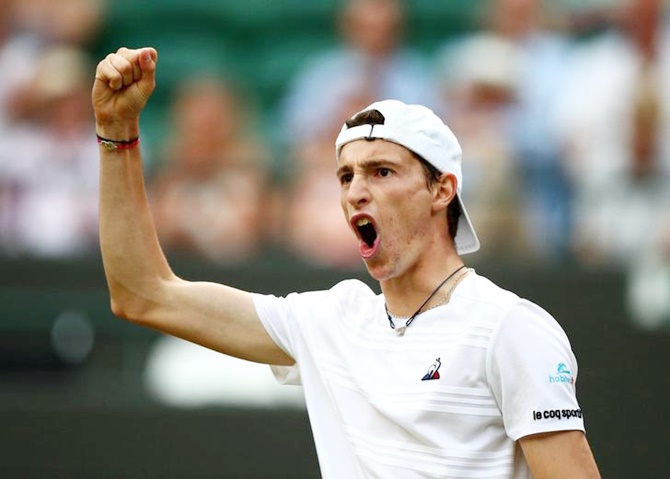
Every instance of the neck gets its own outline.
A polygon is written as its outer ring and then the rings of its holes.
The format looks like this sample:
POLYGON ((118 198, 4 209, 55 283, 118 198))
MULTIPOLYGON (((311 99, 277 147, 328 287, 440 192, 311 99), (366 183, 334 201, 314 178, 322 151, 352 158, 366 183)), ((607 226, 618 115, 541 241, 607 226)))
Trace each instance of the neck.
MULTIPOLYGON (((432 261, 421 267, 417 267, 393 278, 382 281, 380 285, 389 311, 398 316, 411 316, 419 306, 423 303, 442 281, 464 264, 460 257, 454 254, 442 261, 432 261)), ((442 299, 441 290, 445 290, 450 284, 445 284, 433 296, 423 308, 428 308, 442 299)), ((448 283, 455 278, 451 277, 448 283)))

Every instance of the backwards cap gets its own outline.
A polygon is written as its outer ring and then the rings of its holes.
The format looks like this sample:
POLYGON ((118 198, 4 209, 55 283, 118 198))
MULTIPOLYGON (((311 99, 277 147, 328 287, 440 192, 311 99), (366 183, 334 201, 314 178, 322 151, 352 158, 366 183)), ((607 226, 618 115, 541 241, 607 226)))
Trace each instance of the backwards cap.
POLYGON ((452 173, 457 179, 457 196, 461 209, 455 243, 458 254, 472 253, 479 249, 480 244, 462 199, 462 170, 461 166, 462 150, 454 134, 432 110, 420 105, 409 105, 396 100, 385 100, 373 103, 360 112, 371 110, 378 110, 384 117, 384 124, 367 124, 348 128, 345 123, 336 140, 336 154, 338 159, 343 146, 350 142, 361 139, 381 139, 401 145, 427 161, 442 173, 452 173))

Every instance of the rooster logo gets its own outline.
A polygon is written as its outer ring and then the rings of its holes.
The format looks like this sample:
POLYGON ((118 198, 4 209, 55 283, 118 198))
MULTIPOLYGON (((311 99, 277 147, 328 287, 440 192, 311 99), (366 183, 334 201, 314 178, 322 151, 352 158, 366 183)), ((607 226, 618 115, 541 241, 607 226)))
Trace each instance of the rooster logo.
POLYGON ((426 374, 423 376, 422 381, 440 379, 439 369, 441 365, 441 363, 440 358, 437 358, 434 363, 430 366, 426 374))

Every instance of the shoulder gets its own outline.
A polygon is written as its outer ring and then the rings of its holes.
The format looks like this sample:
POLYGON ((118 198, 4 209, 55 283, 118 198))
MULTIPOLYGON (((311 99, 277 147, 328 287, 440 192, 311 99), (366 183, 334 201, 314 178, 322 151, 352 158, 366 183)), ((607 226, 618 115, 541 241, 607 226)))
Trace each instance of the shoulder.
POLYGON ((347 297, 352 296, 370 299, 378 295, 371 289, 371 287, 364 282, 358 279, 347 279, 341 281, 336 284, 329 290, 332 294, 347 297))
POLYGON ((362 306, 366 304, 371 304, 378 295, 363 281, 356 279, 347 279, 339 282, 327 290, 320 290, 290 293, 284 297, 279 297, 272 295, 253 294, 256 304, 264 304, 273 303, 287 308, 296 309, 311 309, 315 307, 322 308, 325 306, 331 307, 336 306, 343 309, 350 309, 362 306))
POLYGON ((477 274, 474 270, 470 270, 469 281, 463 282, 463 288, 458 288, 457 293, 459 298, 470 303, 474 306, 489 308, 500 311, 504 310, 523 300, 518 295, 497 285, 492 281, 485 277, 477 274))
POLYGON ((473 303, 486 315, 491 334, 489 341, 489 352, 495 357, 519 357, 532 362, 545 355, 554 358, 556 362, 565 361, 574 362, 569 339, 559 322, 542 306, 498 286, 488 279, 477 276, 472 287, 473 303))
POLYGON ((497 285, 490 280, 475 273, 471 276, 472 281, 468 282, 468 287, 458 291, 458 296, 467 303, 470 310, 479 313, 480 317, 486 317, 494 331, 493 337, 494 343, 500 334, 500 330, 505 330, 505 336, 509 335, 522 337, 540 331, 554 335, 565 337, 565 333, 552 315, 539 305, 497 285))
POLYGON ((321 301, 326 299, 347 301, 366 300, 371 300, 377 296, 375 292, 364 282, 358 279, 347 279, 338 282, 330 288, 326 290, 301 292, 291 293, 288 297, 312 298, 318 301, 321 301))
POLYGON ((339 282, 329 289, 315 293, 302 293, 290 295, 289 298, 293 301, 299 301, 304 303, 309 309, 316 308, 320 311, 329 311, 338 316, 347 316, 358 315, 374 307, 378 296, 367 284, 360 280, 356 279, 348 279, 339 282))

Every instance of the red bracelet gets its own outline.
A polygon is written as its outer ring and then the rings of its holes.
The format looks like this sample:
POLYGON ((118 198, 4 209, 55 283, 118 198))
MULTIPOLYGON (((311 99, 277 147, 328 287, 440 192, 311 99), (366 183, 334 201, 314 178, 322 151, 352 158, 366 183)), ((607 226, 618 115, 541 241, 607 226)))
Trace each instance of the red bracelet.
POLYGON ((96 135, 98 144, 102 145, 103 147, 109 151, 120 150, 128 150, 133 148, 139 144, 139 136, 133 139, 129 140, 120 140, 122 141, 113 140, 101 137, 100 135, 96 135))

